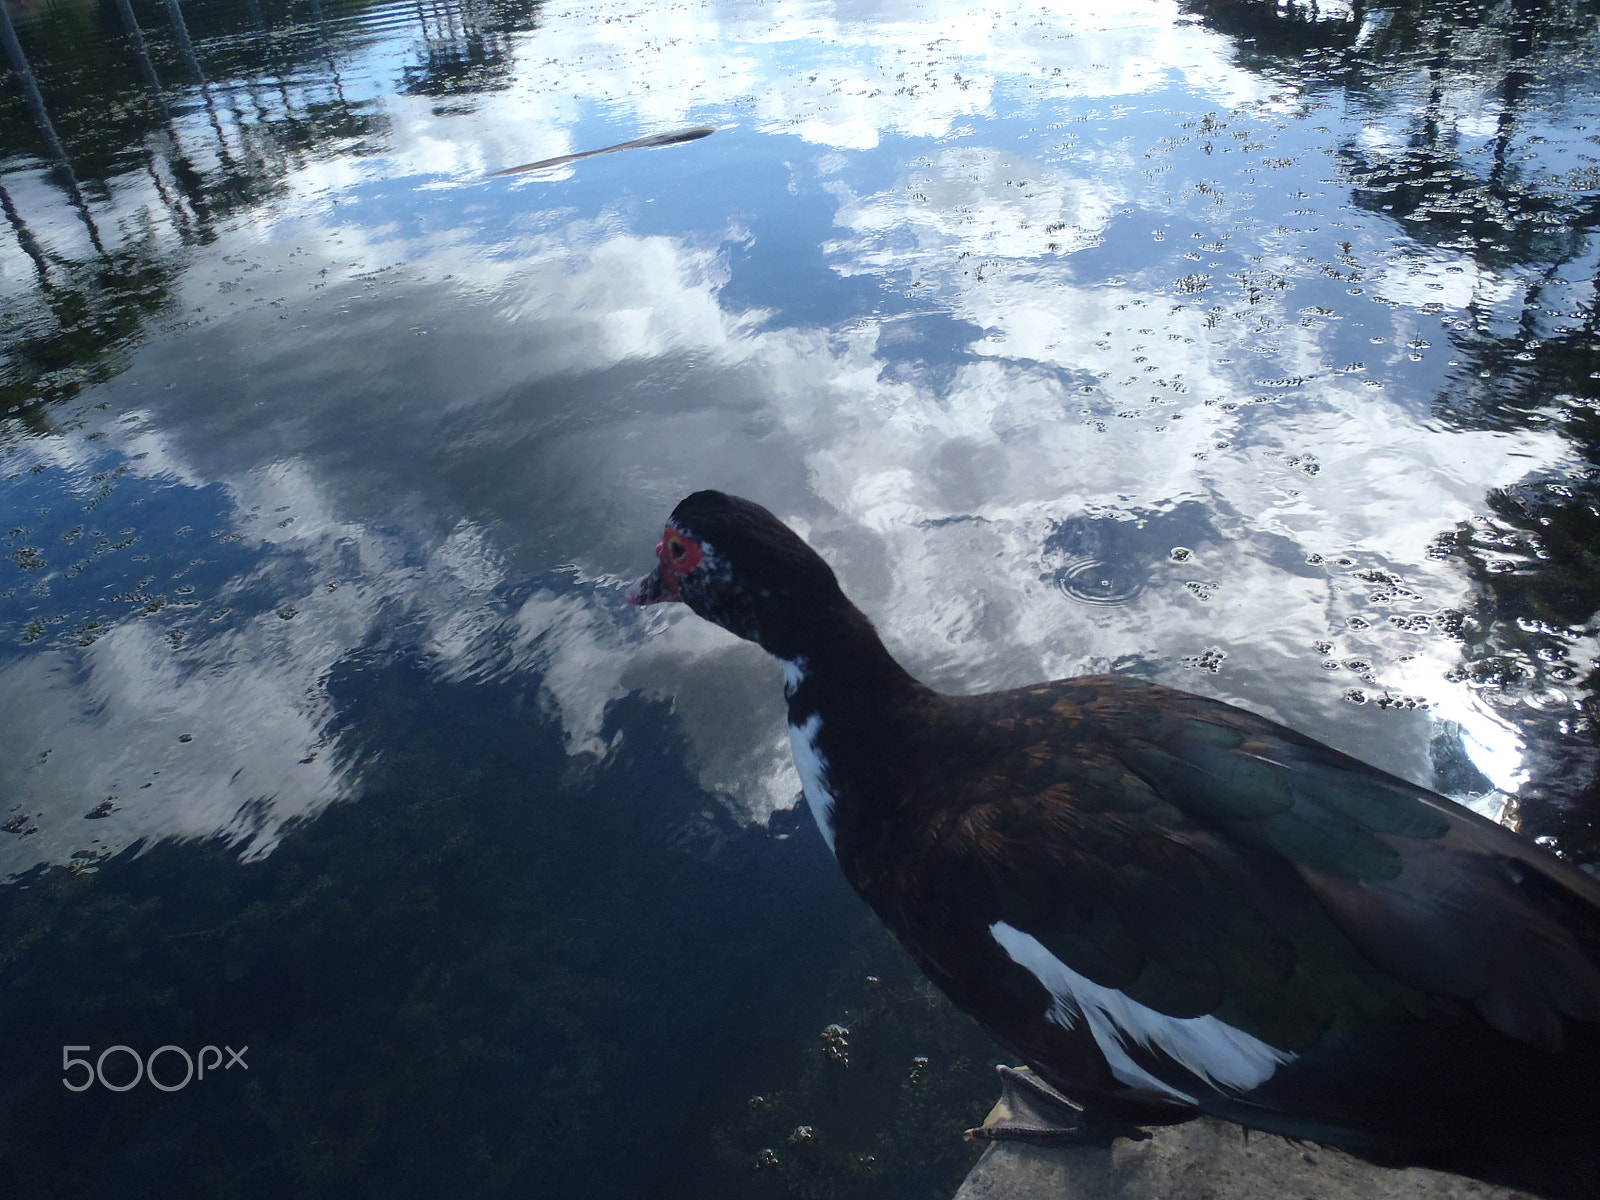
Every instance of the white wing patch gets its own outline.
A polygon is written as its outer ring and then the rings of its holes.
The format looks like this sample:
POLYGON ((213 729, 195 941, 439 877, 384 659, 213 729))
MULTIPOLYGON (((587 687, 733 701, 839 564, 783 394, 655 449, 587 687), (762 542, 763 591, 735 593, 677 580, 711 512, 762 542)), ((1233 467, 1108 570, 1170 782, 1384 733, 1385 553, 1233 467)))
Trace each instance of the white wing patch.
POLYGON ((790 725, 789 730, 793 758, 802 783, 803 791, 816 823, 830 850, 834 849, 835 837, 833 815, 835 800, 826 783, 827 763, 817 746, 817 735, 821 728, 821 714, 813 714, 801 725, 790 725))
POLYGON ((1126 1049, 1131 1043, 1157 1050, 1209 1084, 1237 1092, 1246 1092, 1270 1078, 1279 1066, 1296 1058, 1210 1015, 1188 1018, 1169 1017, 1134 1001, 1115 989, 1098 985, 1066 966, 1033 936, 999 921, 990 926, 991 935, 1013 960, 1033 974, 1055 998, 1048 1017, 1069 1030, 1084 1020, 1115 1076, 1129 1086, 1158 1091, 1180 1102, 1195 1103, 1196 1098, 1155 1077, 1133 1060, 1126 1049))

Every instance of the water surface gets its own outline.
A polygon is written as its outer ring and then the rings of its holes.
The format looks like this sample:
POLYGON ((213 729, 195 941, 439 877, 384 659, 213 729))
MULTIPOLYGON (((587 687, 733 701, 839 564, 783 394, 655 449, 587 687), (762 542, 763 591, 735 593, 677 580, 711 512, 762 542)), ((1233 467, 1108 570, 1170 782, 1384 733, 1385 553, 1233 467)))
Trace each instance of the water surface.
POLYGON ((819 545, 909 668, 944 689, 971 691, 1087 671, 1122 670, 1244 704, 1513 822, 1583 862, 1600 857, 1595 782, 1596 617, 1600 41, 1596 6, 1133 4, 1115 12, 955 4, 311 4, 223 0, 182 7, 114 4, 8 9, 30 72, 0 78, 0 550, 0 869, 4 1024, 32 1031, 0 1052, 0 1165, 44 1195, 130 1194, 177 1179, 205 1194, 474 1191, 907 1196, 951 1191, 971 1157, 955 1136, 991 1099, 988 1045, 921 985, 839 881, 796 802, 774 666, 692 615, 623 605, 674 502, 702 485, 756 497, 819 545), (63 1089, 61 1045, 198 1046, 249 1041, 251 1069, 172 1092, 63 1089), (701 124, 715 135, 496 179, 491 172, 701 124))

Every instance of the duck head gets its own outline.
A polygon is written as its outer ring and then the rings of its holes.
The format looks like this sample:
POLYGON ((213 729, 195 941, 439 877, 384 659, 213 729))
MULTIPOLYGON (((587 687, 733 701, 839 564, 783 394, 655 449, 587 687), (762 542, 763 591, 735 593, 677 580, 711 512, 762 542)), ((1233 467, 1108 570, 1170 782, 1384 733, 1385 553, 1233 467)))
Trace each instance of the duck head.
POLYGON ((761 505, 714 490, 696 492, 676 505, 655 551, 659 566, 628 590, 627 599, 636 606, 681 601, 702 617, 747 640, 754 641, 779 658, 791 659, 800 652, 804 629, 826 609, 847 603, 831 568, 803 540, 761 505))

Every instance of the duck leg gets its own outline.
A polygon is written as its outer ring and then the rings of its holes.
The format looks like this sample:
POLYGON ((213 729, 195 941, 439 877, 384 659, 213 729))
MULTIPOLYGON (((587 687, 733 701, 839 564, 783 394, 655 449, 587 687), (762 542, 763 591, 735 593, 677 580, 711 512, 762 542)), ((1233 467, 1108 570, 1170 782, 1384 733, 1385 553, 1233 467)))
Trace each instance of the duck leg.
POLYGON ((1002 1083, 1002 1095, 981 1126, 965 1131, 965 1138, 977 1141, 1015 1141, 1044 1146, 1108 1146, 1119 1136, 1142 1141, 1150 1136, 1146 1130, 1129 1122, 1094 1113, 1056 1090, 1027 1067, 1017 1068, 1000 1065, 996 1067, 1002 1083))

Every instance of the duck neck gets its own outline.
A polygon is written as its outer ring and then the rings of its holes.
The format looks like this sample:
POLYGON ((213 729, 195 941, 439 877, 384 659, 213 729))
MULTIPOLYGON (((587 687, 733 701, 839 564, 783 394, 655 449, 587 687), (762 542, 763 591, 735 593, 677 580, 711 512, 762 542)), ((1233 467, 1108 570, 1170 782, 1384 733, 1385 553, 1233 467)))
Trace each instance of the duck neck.
POLYGON ((893 658, 866 615, 841 596, 841 602, 808 623, 807 637, 782 653, 774 652, 784 667, 790 724, 799 726, 817 714, 828 720, 837 715, 887 714, 928 691, 893 658))
POLYGON ((866 886, 859 868, 860 851, 872 839, 864 831, 877 822, 892 818, 902 804, 895 773, 903 771, 916 756, 919 725, 938 707, 935 693, 917 681, 896 662, 865 615, 840 596, 839 604, 807 618, 805 640, 775 655, 783 663, 791 746, 805 797, 823 837, 858 888, 866 886))

